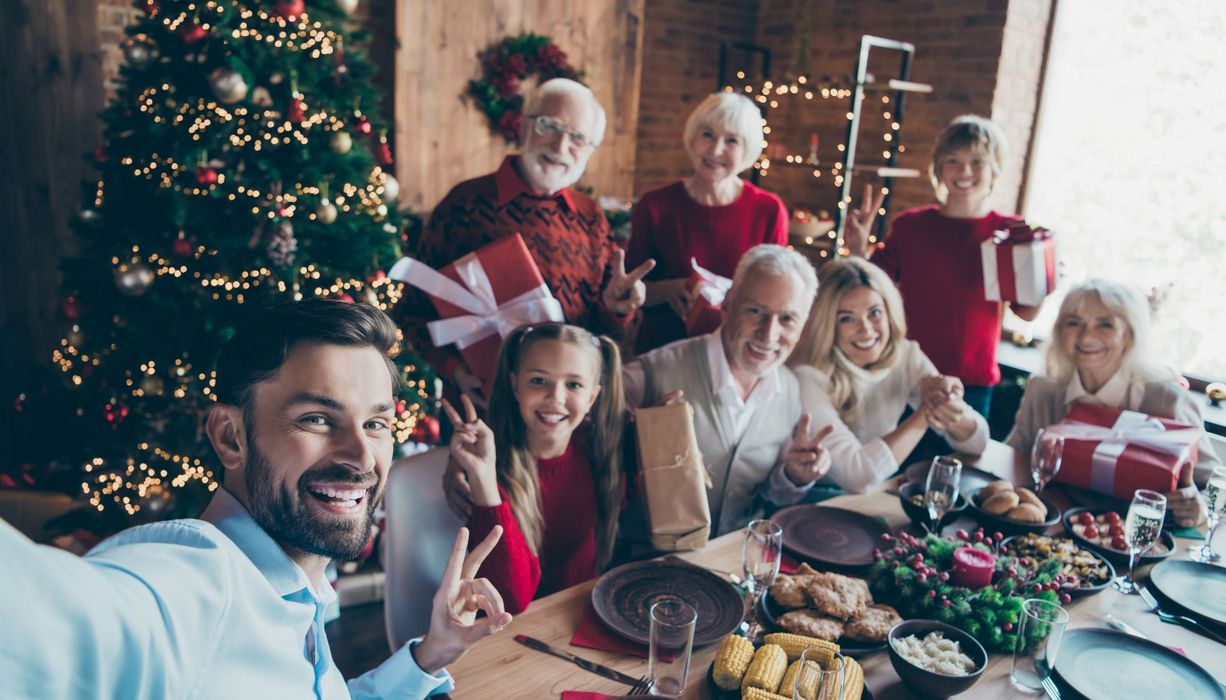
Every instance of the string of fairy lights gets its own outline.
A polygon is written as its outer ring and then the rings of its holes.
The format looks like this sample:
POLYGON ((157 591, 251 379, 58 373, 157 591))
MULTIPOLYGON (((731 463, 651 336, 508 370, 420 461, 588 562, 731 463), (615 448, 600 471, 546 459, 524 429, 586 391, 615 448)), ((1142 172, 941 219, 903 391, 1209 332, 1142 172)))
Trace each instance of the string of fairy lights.
MULTIPOLYGON (((169 81, 146 87, 136 95, 133 114, 149 119, 151 127, 179 129, 193 143, 224 143, 230 159, 285 145, 307 146, 318 133, 331 140, 332 151, 345 154, 352 143, 349 133, 371 135, 372 126, 355 100, 351 114, 335 113, 312 103, 298 90, 295 73, 271 79, 271 83, 290 80, 291 107, 282 113, 267 100, 250 99, 251 106, 226 97, 181 99, 169 81)), ((389 154, 370 169, 366 182, 276 183, 258 188, 226 174, 223 162, 209 160, 202 148, 198 162, 189 164, 164 153, 120 156, 115 175, 139 178, 184 197, 219 197, 231 202, 247 201, 256 223, 299 218, 330 224, 338 212, 369 217, 394 236, 399 230, 388 218, 399 187, 384 166, 391 163, 389 154), (315 209, 302 206, 305 200, 320 203, 315 209)), ((399 301, 404 287, 379 272, 368 280, 331 277, 314 263, 292 266, 289 275, 262 265, 227 274, 209 270, 207 259, 218 255, 218 251, 188 240, 181 231, 173 255, 137 245, 110 259, 118 272, 137 265, 149 268, 154 279, 194 286, 213 302, 248 303, 255 293, 273 284, 276 294, 357 299, 387 311, 399 301)), ((343 37, 304 13, 288 18, 243 5, 239 0, 188 3, 180 12, 168 14, 155 2, 146 2, 148 16, 189 45, 213 34, 208 50, 230 50, 229 42, 251 42, 317 60, 333 60, 342 71, 343 37), (231 26, 219 34, 216 30, 228 22, 231 26)), ((149 499, 196 482, 211 492, 219 486, 213 472, 199 457, 170 451, 145 437, 123 458, 89 457, 83 466, 82 491, 98 512, 114 506, 133 516, 149 499)), ((156 399, 169 403, 158 415, 193 412, 216 401, 216 373, 199 369, 186 353, 172 360, 140 358, 117 374, 124 379, 100 411, 114 429, 128 417, 131 403, 156 399)), ((74 324, 51 355, 53 363, 75 387, 82 384, 120 349, 113 343, 87 353, 82 326, 74 324)), ((431 390, 424 379, 412 379, 419 369, 411 365, 402 368, 410 398, 397 403, 392 429, 398 443, 410 440, 431 390)), ((95 220, 106 201, 106 182, 100 178, 94 192, 93 211, 82 211, 84 221, 95 220)), ((136 34, 127 39, 148 49, 146 56, 157 57, 157 47, 148 34, 136 34)), ((155 434, 167 425, 164 416, 146 419, 155 434)))

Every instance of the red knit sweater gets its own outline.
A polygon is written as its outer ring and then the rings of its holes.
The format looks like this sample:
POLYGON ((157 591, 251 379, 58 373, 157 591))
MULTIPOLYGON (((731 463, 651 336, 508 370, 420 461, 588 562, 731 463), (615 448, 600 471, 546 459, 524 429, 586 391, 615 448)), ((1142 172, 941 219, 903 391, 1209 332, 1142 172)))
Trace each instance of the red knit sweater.
POLYGON ((555 458, 537 460, 544 529, 539 559, 529 548, 504 491, 500 488, 502 504, 491 507, 474 506, 468 523, 471 533, 470 541, 474 546, 485 538, 496 524, 505 528, 501 540, 482 565, 478 575, 489 579, 502 596, 507 611, 516 614, 523 612, 534 598, 544 596, 592 578, 597 574, 595 530, 597 525, 596 487, 584 442, 573 437, 565 453, 555 458))
POLYGON ((957 376, 968 386, 994 386, 1001 379, 995 356, 1001 330, 1001 303, 985 300, 980 244, 1016 218, 994 212, 977 219, 960 219, 944 216, 936 204, 902 213, 892 222, 889 237, 872 258, 898 285, 904 302, 908 336, 916 341, 942 374, 957 376))
MULTIPOLYGON (((632 234, 627 253, 627 268, 631 269, 650 258, 658 263, 646 279, 650 281, 689 277, 691 270, 691 258, 715 274, 731 278, 740 259, 749 248, 765 243, 787 245, 788 213, 779 197, 748 182, 744 183, 741 195, 735 202, 724 206, 706 206, 694 201, 686 191, 682 180, 662 188, 645 193, 635 205, 632 216, 632 234)), ((686 336, 684 324, 666 304, 645 309, 636 347, 639 352, 645 352, 686 336)))

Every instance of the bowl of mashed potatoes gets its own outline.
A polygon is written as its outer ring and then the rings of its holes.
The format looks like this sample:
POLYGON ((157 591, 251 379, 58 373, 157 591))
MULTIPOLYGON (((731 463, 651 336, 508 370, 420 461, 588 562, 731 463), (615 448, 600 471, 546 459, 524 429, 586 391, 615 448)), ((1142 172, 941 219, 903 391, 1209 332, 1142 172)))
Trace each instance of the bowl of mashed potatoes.
POLYGON ((983 646, 969 634, 951 625, 933 620, 908 620, 894 626, 887 635, 889 656, 894 669, 907 687, 918 696, 929 698, 946 698, 966 691, 978 681, 986 667, 988 656, 983 646))

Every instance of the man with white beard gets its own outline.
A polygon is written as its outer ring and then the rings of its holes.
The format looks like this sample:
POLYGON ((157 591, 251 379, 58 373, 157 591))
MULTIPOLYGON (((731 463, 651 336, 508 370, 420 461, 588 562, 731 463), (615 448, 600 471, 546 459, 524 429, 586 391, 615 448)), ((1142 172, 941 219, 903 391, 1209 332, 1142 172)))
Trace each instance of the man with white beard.
MULTIPOLYGON (((551 293, 560 301, 566 322, 621 338, 646 295, 641 279, 656 263, 648 261, 628 273, 624 269, 624 251, 613 241, 603 212, 593 199, 569 188, 582 176, 589 158, 602 139, 606 123, 605 111, 588 88, 572 80, 557 78, 544 82, 525 100, 521 135, 522 153, 507 157, 496 172, 460 183, 435 207, 413 257, 437 269, 497 239, 519 232, 551 293)), ((437 315, 423 294, 408 292, 395 313, 406 334, 440 376, 482 405, 485 401, 480 385, 453 347, 435 348, 424 326, 437 315)))

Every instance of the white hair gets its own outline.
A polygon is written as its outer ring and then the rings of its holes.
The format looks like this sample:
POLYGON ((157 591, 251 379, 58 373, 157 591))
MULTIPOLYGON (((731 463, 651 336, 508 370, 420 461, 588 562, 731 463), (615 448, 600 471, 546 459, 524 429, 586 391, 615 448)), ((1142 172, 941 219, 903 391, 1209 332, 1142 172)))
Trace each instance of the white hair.
POLYGON ((1150 350, 1151 334, 1151 309, 1143 296, 1126 283, 1103 279, 1091 279, 1075 286, 1065 296, 1054 323, 1046 354, 1046 375, 1061 381, 1070 381, 1077 364, 1061 340, 1061 330, 1068 316, 1080 312, 1090 303, 1099 302, 1109 313, 1120 318, 1126 324, 1128 332, 1127 346, 1122 357, 1119 372, 1130 372, 1143 381, 1162 381, 1178 379, 1178 373, 1154 359, 1150 350))
POLYGON ((731 308, 730 300, 734 303, 737 296, 749 276, 756 273, 765 273, 777 276, 794 275, 802 283, 804 291, 804 306, 806 310, 811 306, 818 288, 817 274, 811 262, 802 254, 792 249, 774 244, 760 244, 748 250, 740 259, 735 270, 732 284, 725 302, 725 308, 731 308))
POLYGON ((744 171, 755 163, 762 152, 764 144, 763 117, 758 107, 747 97, 738 93, 718 92, 709 95, 696 107, 686 121, 683 138, 686 151, 692 153, 693 143, 703 128, 712 128, 736 134, 744 146, 744 155, 736 167, 738 173, 744 171))
MULTIPOLYGON (((578 82, 567 78, 553 78, 540 84, 525 100, 522 112, 525 116, 538 114, 541 105, 548 96, 564 96, 587 102, 590 106, 594 122, 590 133, 585 134, 591 141, 594 147, 602 142, 606 126, 606 112, 589 88, 578 82)), ((524 129, 530 128, 526 119, 524 129)))

